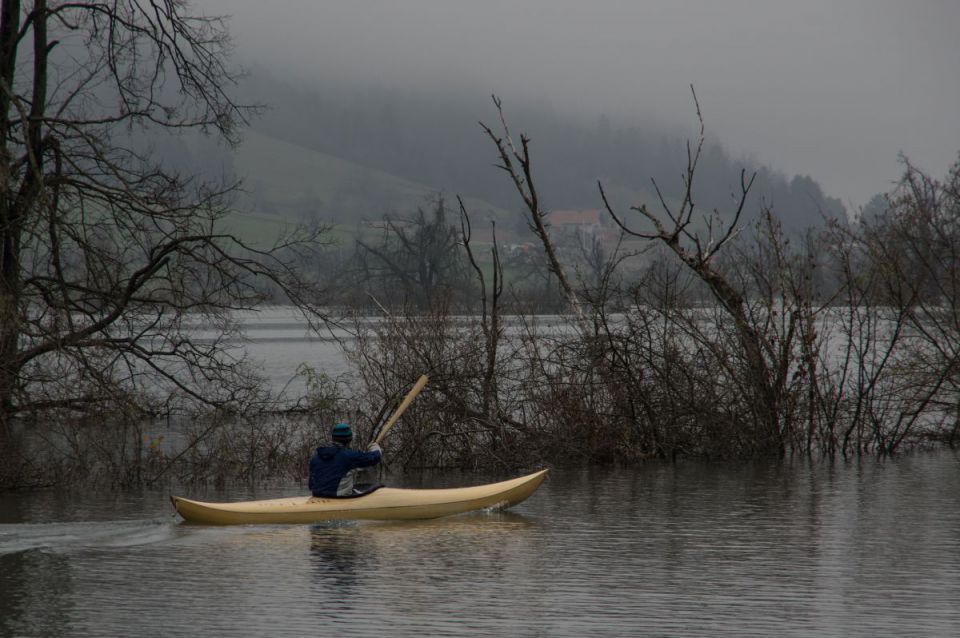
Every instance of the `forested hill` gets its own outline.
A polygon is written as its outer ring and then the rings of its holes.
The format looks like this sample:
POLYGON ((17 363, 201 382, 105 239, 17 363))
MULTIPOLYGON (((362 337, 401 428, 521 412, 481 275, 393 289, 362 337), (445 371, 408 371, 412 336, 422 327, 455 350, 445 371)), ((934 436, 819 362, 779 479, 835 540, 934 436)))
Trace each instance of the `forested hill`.
MULTIPOLYGON (((256 132, 452 195, 459 194, 483 200, 503 209, 517 209, 519 201, 507 176, 493 167, 497 159, 495 148, 478 123, 498 124, 496 111, 489 98, 475 100, 460 95, 426 95, 384 87, 294 86, 258 68, 251 73, 242 88, 244 99, 269 105, 265 113, 252 124, 256 132)), ((512 104, 508 96, 501 96, 513 135, 523 132, 531 137, 535 176, 544 205, 548 208, 599 208, 598 179, 617 205, 656 204, 650 181, 655 178, 668 199, 682 196, 682 177, 686 164, 686 139, 680 134, 612 124, 604 115, 593 122, 559 114, 547 104, 530 102, 512 104)), ((770 204, 788 227, 797 230, 821 223, 822 217, 844 217, 843 203, 824 194, 817 182, 806 176, 789 177, 763 166, 747 166, 748 172, 757 172, 749 213, 770 204)), ((699 165, 695 193, 700 208, 729 211, 739 186, 742 163, 731 157, 720 145, 708 141, 699 165)), ((352 210, 348 207, 321 206, 326 216, 345 219, 378 217, 387 210, 352 210)), ((289 194, 309 199, 316 186, 304 183, 304 194, 289 194)), ((356 189, 370 182, 357 180, 356 189)))

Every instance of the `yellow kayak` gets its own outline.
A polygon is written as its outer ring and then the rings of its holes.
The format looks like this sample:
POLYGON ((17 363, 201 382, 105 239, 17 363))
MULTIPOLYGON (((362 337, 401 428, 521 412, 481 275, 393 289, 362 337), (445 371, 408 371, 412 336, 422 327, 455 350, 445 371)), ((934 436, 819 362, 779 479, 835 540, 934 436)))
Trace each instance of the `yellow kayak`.
POLYGON ((186 521, 209 524, 251 524, 310 523, 327 520, 367 519, 376 520, 425 519, 457 514, 484 508, 506 508, 524 501, 538 488, 549 471, 545 469, 529 475, 497 483, 470 487, 437 489, 409 489, 382 487, 366 495, 347 498, 325 498, 304 496, 230 503, 201 502, 171 495, 174 508, 186 521))

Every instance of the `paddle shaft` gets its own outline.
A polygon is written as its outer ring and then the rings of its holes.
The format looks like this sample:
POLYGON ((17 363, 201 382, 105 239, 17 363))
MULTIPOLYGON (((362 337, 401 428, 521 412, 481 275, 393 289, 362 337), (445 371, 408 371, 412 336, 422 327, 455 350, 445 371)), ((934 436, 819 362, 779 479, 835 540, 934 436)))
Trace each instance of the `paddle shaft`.
POLYGON ((376 438, 373 443, 379 444, 413 400, 428 382, 428 377, 424 374, 418 380, 410 391, 403 400, 397 409, 384 426, 376 438))

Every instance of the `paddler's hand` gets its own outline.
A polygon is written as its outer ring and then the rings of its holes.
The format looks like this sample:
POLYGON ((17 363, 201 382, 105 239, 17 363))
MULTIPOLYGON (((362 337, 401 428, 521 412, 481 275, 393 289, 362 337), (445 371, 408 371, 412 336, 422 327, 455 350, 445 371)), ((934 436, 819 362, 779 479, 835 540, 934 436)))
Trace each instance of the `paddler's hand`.
POLYGON ((382 451, 380 446, 376 443, 372 443, 368 448, 369 453, 370 452, 378 452, 382 454, 382 451))

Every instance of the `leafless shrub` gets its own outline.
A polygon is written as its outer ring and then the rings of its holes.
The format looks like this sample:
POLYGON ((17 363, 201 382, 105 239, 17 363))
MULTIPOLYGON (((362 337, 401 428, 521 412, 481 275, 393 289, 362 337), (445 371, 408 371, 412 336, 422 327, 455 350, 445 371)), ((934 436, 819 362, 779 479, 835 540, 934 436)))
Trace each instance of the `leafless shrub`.
MULTIPOLYGON (((572 313, 553 330, 543 330, 542 317, 512 316, 513 331, 498 337, 493 366, 476 363, 490 337, 487 320, 454 322, 440 305, 427 317, 394 316, 384 321, 377 350, 364 365, 378 361, 379 379, 387 380, 396 369, 408 380, 429 369, 440 380, 428 411, 431 427, 407 432, 423 463, 444 464, 494 457, 504 433, 531 456, 561 460, 620 460, 687 455, 736 458, 793 454, 888 454, 930 438, 956 438, 957 316, 955 305, 957 275, 956 170, 946 185, 931 181, 910 166, 900 190, 891 197, 896 214, 885 222, 855 230, 836 222, 831 233, 797 243, 786 237, 773 211, 768 209, 751 233, 741 233, 740 218, 753 181, 744 173, 732 215, 723 218, 717 211, 698 217, 693 184, 704 137, 702 117, 699 142, 689 146, 683 198, 676 207, 661 195, 659 215, 643 205, 632 209, 648 226, 639 228, 612 209, 600 188, 605 207, 625 234, 662 246, 664 251, 626 286, 621 254, 615 250, 595 272, 601 276, 575 285, 552 242, 533 178, 530 139, 513 144, 498 100, 502 134, 484 127, 499 152, 501 167, 512 178, 572 313), (466 422, 504 425, 498 440, 494 429, 467 430, 466 422), (490 404, 497 404, 497 419, 490 419, 490 404)), ((399 378, 381 385, 397 392, 399 378)))

